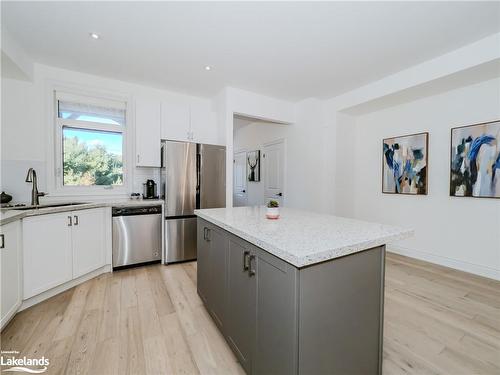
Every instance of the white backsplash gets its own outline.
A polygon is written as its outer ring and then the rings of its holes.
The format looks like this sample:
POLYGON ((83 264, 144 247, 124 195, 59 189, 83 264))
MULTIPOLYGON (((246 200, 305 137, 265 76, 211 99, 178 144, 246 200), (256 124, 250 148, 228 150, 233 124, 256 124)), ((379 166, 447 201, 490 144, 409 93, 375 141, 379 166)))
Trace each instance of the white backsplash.
MULTIPOLYGON (((26 183, 25 181, 28 169, 33 167, 36 171, 38 180, 38 190, 41 192, 47 192, 46 175, 46 163, 42 161, 16 160, 2 160, 0 165, 1 169, 0 178, 0 189, 13 196, 13 202, 19 202, 26 203, 30 201, 31 197, 31 183, 26 183)), ((143 184, 148 179, 153 179, 157 184, 158 196, 160 193, 160 168, 155 168, 135 167, 132 172, 132 191, 128 192, 127 196, 134 192, 142 194, 143 190, 143 184)), ((50 196, 44 199, 51 200, 57 198, 50 196)))
POLYGON ((136 167, 133 179, 133 191, 131 192, 136 192, 142 194, 143 192, 143 184, 146 180, 150 179, 154 180, 157 185, 157 194, 160 195, 160 169, 156 168, 136 167))
POLYGON ((13 160, 2 160, 1 163, 1 181, 0 179, 1 190, 13 196, 12 202, 28 202, 31 198, 31 183, 25 182, 28 169, 33 168, 36 170, 38 183, 38 189, 41 193, 46 191, 46 169, 45 162, 41 161, 13 160))

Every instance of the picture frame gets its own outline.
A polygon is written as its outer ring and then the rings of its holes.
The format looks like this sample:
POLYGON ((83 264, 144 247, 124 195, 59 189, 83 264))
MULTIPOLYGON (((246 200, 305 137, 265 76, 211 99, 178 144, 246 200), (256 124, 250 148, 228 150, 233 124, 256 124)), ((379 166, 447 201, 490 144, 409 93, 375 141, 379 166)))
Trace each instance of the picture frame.
POLYGON ((247 152, 247 178, 249 182, 260 182, 261 176, 260 177, 261 171, 260 172, 261 159, 261 155, 260 150, 255 150, 247 152))
POLYGON ((382 193, 387 194, 412 195, 428 195, 429 136, 429 132, 421 132, 382 139, 382 146, 383 153, 382 157, 382 193))
POLYGON ((449 193, 450 197, 469 198, 500 199, 500 119, 468 125, 450 128, 450 157, 449 180, 449 193), (480 178, 480 183, 478 184, 477 178, 480 178), (485 150, 486 146, 489 150, 485 150))

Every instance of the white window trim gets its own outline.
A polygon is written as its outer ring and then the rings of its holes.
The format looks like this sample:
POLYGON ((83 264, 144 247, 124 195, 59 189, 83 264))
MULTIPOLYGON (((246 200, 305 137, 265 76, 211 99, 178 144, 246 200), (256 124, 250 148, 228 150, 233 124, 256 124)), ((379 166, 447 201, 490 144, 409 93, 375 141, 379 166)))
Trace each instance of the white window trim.
POLYGON ((48 80, 46 86, 47 130, 48 137, 46 146, 47 164, 47 193, 52 197, 89 196, 107 196, 126 197, 131 190, 133 179, 133 161, 129 156, 133 147, 131 139, 134 132, 132 107, 129 103, 133 103, 129 95, 119 95, 101 90, 78 86, 73 86, 48 80), (123 186, 64 186, 62 176, 62 129, 63 125, 100 130, 111 131, 117 130, 123 134, 123 186), (125 122, 124 126, 66 119, 58 119, 57 100, 63 98, 68 99, 84 100, 84 102, 113 107, 118 103, 123 103, 125 111, 125 122))

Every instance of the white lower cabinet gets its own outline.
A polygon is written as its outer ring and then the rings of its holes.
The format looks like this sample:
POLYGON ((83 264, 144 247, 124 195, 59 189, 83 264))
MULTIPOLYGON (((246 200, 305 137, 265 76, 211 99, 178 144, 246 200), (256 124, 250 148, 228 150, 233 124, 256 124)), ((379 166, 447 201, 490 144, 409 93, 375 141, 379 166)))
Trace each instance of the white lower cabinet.
POLYGON ((22 260, 20 239, 21 235, 21 230, 20 221, 16 221, 0 227, 0 252, 1 274, 1 318, 0 329, 4 327, 14 315, 20 307, 22 300, 22 287, 21 264, 22 260))
POLYGON ((29 298, 104 266, 105 262, 105 254, 104 209, 98 208, 94 209, 68 212, 30 217, 23 220, 24 282, 24 299, 29 298))
POLYGON ((73 252, 73 278, 79 277, 101 267, 105 264, 105 236, 104 213, 101 208, 93 210, 85 210, 73 212, 72 246, 73 252))
POLYGON ((36 216, 23 219, 23 243, 24 267, 23 271, 24 277, 24 300, 59 285, 72 279, 72 263, 71 228, 70 224, 71 216, 71 212, 60 213, 36 216))

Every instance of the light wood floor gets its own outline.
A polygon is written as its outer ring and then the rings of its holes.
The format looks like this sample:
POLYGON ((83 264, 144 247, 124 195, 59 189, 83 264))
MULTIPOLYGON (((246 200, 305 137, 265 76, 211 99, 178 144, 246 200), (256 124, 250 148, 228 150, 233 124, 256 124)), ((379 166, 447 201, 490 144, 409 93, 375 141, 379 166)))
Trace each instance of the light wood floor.
MULTIPOLYGON (((28 357, 45 357, 50 359, 49 374, 244 374, 234 356, 204 308, 196 292, 196 263, 168 266, 157 265, 106 274, 89 281, 18 314, 1 334, 1 350, 17 350, 28 357)), ((384 354, 384 374, 500 374, 500 283, 405 257, 387 254, 384 354)))

